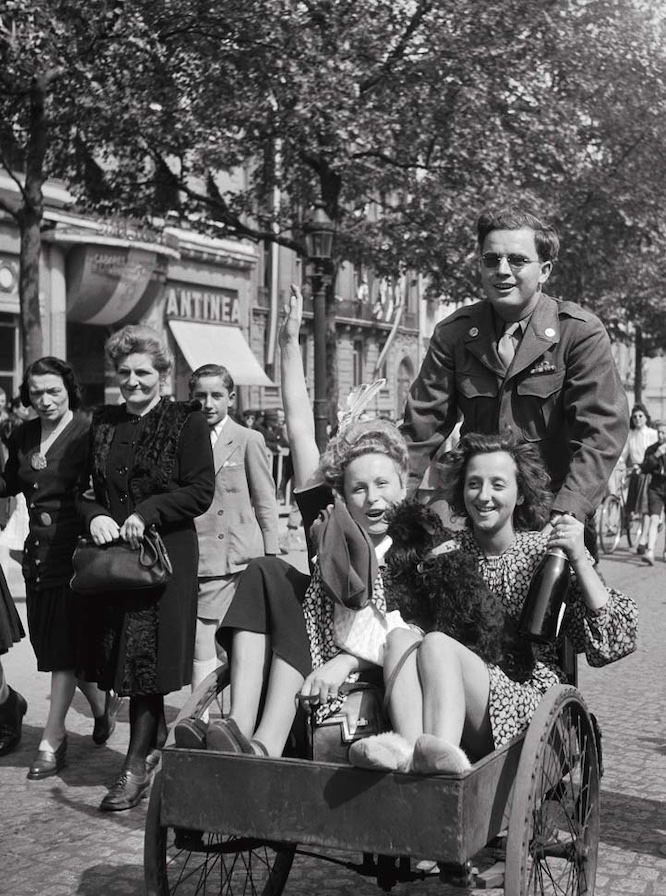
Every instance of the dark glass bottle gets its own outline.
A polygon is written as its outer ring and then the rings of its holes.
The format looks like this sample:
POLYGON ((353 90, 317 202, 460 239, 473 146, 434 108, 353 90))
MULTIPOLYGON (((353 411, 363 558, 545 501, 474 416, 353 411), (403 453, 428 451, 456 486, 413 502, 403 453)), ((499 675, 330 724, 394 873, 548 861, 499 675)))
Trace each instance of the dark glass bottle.
POLYGON ((565 552, 559 548, 551 548, 540 562, 533 575, 520 618, 519 631, 532 641, 540 643, 553 643, 557 638, 566 606, 566 599, 570 582, 570 567, 565 552))

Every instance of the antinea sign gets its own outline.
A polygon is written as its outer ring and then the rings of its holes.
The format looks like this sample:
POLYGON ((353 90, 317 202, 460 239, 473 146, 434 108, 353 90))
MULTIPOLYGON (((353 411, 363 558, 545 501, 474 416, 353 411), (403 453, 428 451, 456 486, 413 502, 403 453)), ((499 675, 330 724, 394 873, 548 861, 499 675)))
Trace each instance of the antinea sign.
POLYGON ((168 290, 165 313, 165 317, 205 322, 213 322, 227 324, 241 324, 238 294, 232 291, 218 290, 204 290, 188 287, 175 287, 168 290))

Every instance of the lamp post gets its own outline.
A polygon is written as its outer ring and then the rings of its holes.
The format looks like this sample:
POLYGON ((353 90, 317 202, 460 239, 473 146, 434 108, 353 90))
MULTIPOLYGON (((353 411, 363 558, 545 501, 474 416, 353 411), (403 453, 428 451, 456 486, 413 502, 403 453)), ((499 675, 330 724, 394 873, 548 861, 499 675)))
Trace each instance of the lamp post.
POLYGON ((332 256, 333 240, 335 226, 326 212, 324 203, 318 202, 310 219, 303 223, 308 258, 312 265, 311 279, 313 296, 314 330, 314 408, 315 438, 320 452, 325 448, 328 437, 326 339, 326 290, 331 281, 330 264, 332 256))

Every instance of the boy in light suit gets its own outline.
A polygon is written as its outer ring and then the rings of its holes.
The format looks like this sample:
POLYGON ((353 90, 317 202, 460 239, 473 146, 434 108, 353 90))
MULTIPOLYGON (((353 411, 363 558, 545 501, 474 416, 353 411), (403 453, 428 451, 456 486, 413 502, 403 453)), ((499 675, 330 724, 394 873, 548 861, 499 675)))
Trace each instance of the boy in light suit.
POLYGON ((264 438, 258 432, 238 424, 228 416, 228 410, 235 398, 234 380, 224 366, 207 364, 194 371, 189 382, 191 398, 199 400, 209 425, 215 466, 215 495, 209 509, 195 520, 199 546, 197 623, 192 683, 192 691, 217 665, 215 633, 231 602, 240 574, 252 558, 278 554, 278 511, 275 487, 264 438))

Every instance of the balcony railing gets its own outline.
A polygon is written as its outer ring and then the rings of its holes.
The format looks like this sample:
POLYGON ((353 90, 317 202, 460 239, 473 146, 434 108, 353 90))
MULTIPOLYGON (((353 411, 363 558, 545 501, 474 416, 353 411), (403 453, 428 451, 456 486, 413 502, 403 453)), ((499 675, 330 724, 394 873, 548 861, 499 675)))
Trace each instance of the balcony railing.
MULTIPOLYGON (((383 307, 380 314, 375 315, 373 307, 370 303, 359 300, 345 300, 336 300, 335 307, 336 319, 350 320, 361 323, 376 325, 392 325, 394 316, 386 319, 383 307)), ((400 323, 403 328, 417 329, 417 313, 404 310, 400 323)), ((304 298, 303 309, 306 314, 314 314, 313 301, 311 297, 304 298)))

